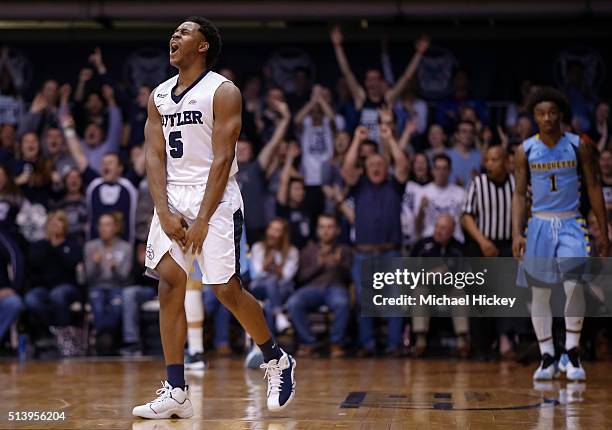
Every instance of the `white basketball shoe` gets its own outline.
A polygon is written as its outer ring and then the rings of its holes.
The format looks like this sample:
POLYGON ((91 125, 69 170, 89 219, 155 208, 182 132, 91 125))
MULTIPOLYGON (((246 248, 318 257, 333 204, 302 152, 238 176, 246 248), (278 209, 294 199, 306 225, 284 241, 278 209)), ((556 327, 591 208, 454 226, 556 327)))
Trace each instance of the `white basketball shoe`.
POLYGON ((157 398, 145 404, 134 407, 133 412, 134 416, 150 419, 187 418, 193 417, 193 407, 189 398, 188 385, 184 389, 178 388, 174 388, 166 381, 162 383, 162 388, 156 390, 157 398))
POLYGON ((278 360, 274 359, 260 365, 265 371, 264 378, 267 378, 268 385, 267 392, 267 406, 269 411, 278 411, 284 409, 292 400, 295 394, 295 372, 296 362, 294 358, 282 350, 282 356, 278 360))

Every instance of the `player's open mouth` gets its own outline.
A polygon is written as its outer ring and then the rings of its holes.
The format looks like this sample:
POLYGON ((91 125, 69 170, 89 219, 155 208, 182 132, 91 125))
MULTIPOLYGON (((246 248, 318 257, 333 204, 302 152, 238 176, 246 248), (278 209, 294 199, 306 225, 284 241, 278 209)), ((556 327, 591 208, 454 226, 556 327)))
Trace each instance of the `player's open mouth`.
POLYGON ((176 53, 179 49, 180 48, 178 44, 179 43, 173 42, 170 45, 170 53, 172 54, 176 53))

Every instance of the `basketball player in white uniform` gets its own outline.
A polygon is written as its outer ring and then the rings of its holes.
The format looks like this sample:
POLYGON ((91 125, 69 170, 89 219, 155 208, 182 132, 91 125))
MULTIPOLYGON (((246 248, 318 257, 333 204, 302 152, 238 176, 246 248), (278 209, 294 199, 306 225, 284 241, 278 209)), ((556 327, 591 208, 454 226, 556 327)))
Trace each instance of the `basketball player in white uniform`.
POLYGON ((151 95, 148 106, 148 119, 145 127, 146 169, 155 209, 147 244, 146 267, 159 275, 160 328, 168 379, 157 392, 157 398, 132 410, 135 416, 158 419, 174 417, 187 418, 194 414, 184 376, 184 347, 187 330, 184 302, 186 281, 194 261, 200 266, 203 284, 210 285, 220 302, 229 309, 262 350, 268 383, 267 404, 269 410, 280 410, 289 404, 295 393, 295 360, 278 346, 269 332, 260 304, 242 287, 239 277, 239 243, 242 227, 242 199, 235 176, 238 169, 235 157, 235 146, 241 127, 241 93, 231 82, 207 68, 213 65, 221 50, 221 38, 214 24, 200 17, 190 17, 175 30, 170 41, 170 63, 179 70, 179 74, 159 85, 151 95))

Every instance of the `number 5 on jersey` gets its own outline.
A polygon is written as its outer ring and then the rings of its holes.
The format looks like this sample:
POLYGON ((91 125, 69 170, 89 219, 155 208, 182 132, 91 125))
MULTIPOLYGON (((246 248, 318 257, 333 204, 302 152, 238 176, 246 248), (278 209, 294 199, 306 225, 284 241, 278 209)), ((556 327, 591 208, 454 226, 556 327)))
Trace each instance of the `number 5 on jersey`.
POLYGON ((168 138, 168 143, 170 147, 170 151, 169 152, 172 158, 181 158, 183 155, 183 142, 179 139, 181 139, 181 131, 174 131, 169 133, 168 138))

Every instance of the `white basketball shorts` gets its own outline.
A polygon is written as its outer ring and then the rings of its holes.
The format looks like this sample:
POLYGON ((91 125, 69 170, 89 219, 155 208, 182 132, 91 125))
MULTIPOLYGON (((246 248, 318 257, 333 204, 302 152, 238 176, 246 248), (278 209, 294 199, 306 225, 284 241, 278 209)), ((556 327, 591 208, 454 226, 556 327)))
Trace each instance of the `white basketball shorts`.
MULTIPOLYGON (((234 274, 240 274, 239 260, 240 244, 243 222, 243 204, 239 187, 233 175, 228 181, 225 192, 216 210, 210 220, 208 232, 204 241, 201 254, 196 256, 190 251, 184 254, 179 244, 171 240, 163 230, 156 211, 153 216, 147 242, 145 266, 154 272, 159 262, 165 254, 169 252, 174 261, 183 269, 188 277, 194 277, 191 269, 195 261, 199 265, 202 275, 202 283, 210 285, 227 283, 234 274)), ((177 185, 167 184, 168 206, 172 212, 181 214, 190 226, 198 214, 205 190, 205 185, 177 185)))

